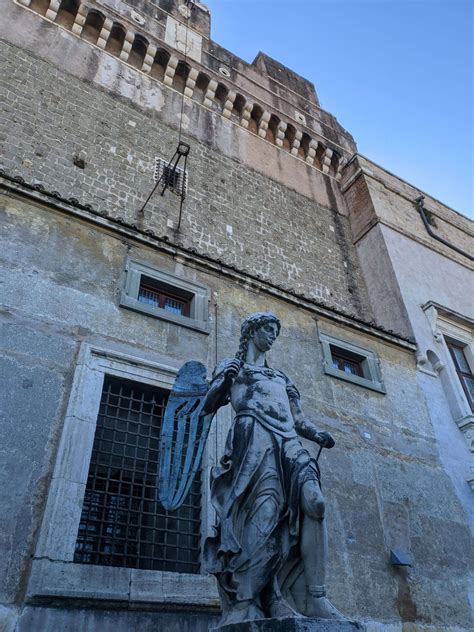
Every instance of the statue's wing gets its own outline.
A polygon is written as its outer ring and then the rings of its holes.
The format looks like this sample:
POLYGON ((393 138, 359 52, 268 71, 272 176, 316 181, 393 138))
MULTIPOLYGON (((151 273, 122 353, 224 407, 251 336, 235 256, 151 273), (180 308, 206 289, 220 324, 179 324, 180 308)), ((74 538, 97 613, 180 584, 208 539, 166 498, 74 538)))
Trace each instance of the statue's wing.
POLYGON ((161 433, 158 484, 159 499, 166 510, 175 510, 181 506, 187 495, 200 465, 213 414, 203 414, 202 409, 209 385, 206 379, 206 368, 201 362, 191 361, 184 364, 177 374, 166 408, 161 433))

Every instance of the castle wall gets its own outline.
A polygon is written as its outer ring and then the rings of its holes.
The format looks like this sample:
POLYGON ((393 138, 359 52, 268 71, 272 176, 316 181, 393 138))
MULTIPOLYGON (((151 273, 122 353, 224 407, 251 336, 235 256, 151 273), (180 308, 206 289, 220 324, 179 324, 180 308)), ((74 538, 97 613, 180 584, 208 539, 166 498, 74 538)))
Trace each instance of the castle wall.
MULTIPOLYGON (((348 616, 368 622, 368 630, 468 630, 470 625, 467 578, 471 564, 465 495, 447 463, 459 453, 440 451, 437 442, 446 439, 423 394, 429 394, 417 369, 412 336, 418 325, 412 317, 417 292, 405 292, 407 268, 414 250, 394 236, 404 230, 426 243, 410 205, 386 194, 380 183, 357 176, 354 141, 330 114, 321 109, 312 84, 261 53, 251 65, 209 40, 209 15, 200 7, 192 18, 193 44, 185 61, 178 41, 170 43, 168 25, 183 24, 174 1, 128 3, 111 0, 78 5, 75 15, 64 15, 58 2, 3 2, 8 19, 2 22, 2 155, 1 344, 3 414, 1 443, 5 475, 0 502, 4 536, 0 541, 0 623, 10 632, 65 629, 111 630, 158 629, 203 630, 218 617, 218 595, 211 576, 73 563, 73 554, 97 414, 94 405, 101 373, 90 357, 94 348, 106 371, 119 364, 125 375, 151 374, 159 366, 167 379, 190 358, 202 361, 211 373, 216 360, 235 356, 241 320, 252 311, 273 310, 284 326, 268 361, 289 375, 300 389, 306 415, 335 436, 336 447, 320 456, 330 535, 329 597, 348 616), (124 300, 131 260, 204 290, 202 323, 186 322, 131 308, 124 300), (170 192, 153 197, 143 213, 138 212, 151 189, 155 155, 169 160, 176 147, 182 106, 182 139, 189 143, 188 191, 178 232, 179 199, 170 192), (330 336, 368 352, 381 379, 378 387, 331 376, 321 336, 330 336), (398 547, 412 555, 413 568, 390 566, 389 551, 398 547), (125 29, 120 47, 110 48, 113 23, 125 29), (87 29, 88 15, 99 10, 100 29, 87 29), (157 49, 170 55, 159 74, 157 49)), ((231 415, 225 408, 214 423, 203 467, 202 535, 209 533, 214 517, 207 494, 210 470, 222 453, 231 415)), ((464 245, 464 220, 437 207, 442 235, 464 245)), ((374 167, 364 164, 393 187, 402 186, 374 167)), ((440 249, 452 265, 457 256, 440 249)), ((314 457, 318 447, 305 441, 314 457)))
MULTIPOLYGON (((331 599, 351 617, 386 622, 420 619, 433 624, 444 621, 443 595, 449 590, 453 624, 467 628, 469 619, 463 575, 467 572, 469 534, 462 509, 439 462, 428 411, 416 382, 413 355, 409 350, 343 326, 295 305, 204 270, 197 262, 192 267, 167 254, 70 217, 66 217, 43 206, 9 196, 5 200, 3 223, 9 248, 2 255, 4 291, 2 354, 13 393, 22 384, 22 398, 8 398, 4 408, 6 416, 5 469, 12 473, 1 515, 8 516, 7 533, 16 533, 4 543, 3 601, 16 604, 26 590, 27 602, 49 604, 46 579, 36 575, 28 579, 53 468, 78 353, 82 342, 179 367, 190 355, 213 368, 216 343, 218 359, 235 354, 241 318, 253 310, 270 309, 279 314, 284 328, 269 361, 289 374, 302 392, 305 413, 334 434, 338 447, 320 456, 330 527, 330 567, 328 581, 331 599), (121 308, 118 302, 128 256, 204 284, 218 303, 217 322, 213 316, 210 334, 195 332, 121 308), (374 392, 324 375, 322 351, 318 339, 320 331, 372 349, 378 356, 387 394, 374 392), (389 550, 397 545, 410 550, 416 561, 413 572, 397 571, 388 564, 389 550)), ((64 621, 67 614, 29 607, 22 614, 20 630, 48 621, 64 621)), ((83 606, 99 606, 103 599, 123 606, 124 596, 83 596, 83 606)), ((71 610, 69 621, 99 620, 103 615, 71 610)), ((131 613, 120 619, 108 614, 115 627, 128 624, 131 613)), ((59 556, 51 568, 72 564, 59 556)), ((225 425, 218 446, 222 449, 225 425)), ((309 442, 306 446, 316 454, 316 449, 309 442)), ((204 613, 198 621, 210 621, 204 613)))

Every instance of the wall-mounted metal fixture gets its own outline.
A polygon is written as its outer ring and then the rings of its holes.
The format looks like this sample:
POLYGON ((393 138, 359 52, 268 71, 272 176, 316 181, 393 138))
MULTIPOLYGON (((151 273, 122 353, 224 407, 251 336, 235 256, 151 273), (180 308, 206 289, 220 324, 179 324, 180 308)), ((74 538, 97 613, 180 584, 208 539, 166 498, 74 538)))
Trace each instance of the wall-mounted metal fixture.
POLYGON ((429 235, 441 243, 462 255, 473 261, 474 257, 465 251, 439 236, 432 230, 428 216, 426 210, 424 206, 424 196, 420 196, 414 200, 414 203, 421 216, 423 223, 429 235))
POLYGON ((407 552, 400 548, 395 548, 390 551, 390 564, 393 566, 413 566, 413 561, 411 557, 407 552))

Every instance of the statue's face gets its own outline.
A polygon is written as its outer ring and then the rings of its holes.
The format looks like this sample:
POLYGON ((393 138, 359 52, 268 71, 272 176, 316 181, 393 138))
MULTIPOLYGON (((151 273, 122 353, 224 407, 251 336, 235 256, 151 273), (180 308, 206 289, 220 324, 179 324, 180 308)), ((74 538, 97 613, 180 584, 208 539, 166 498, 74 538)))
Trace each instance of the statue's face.
POLYGON ((252 339, 255 345, 259 351, 265 352, 269 350, 278 336, 278 327, 276 323, 271 321, 264 324, 256 330, 253 334, 252 339))

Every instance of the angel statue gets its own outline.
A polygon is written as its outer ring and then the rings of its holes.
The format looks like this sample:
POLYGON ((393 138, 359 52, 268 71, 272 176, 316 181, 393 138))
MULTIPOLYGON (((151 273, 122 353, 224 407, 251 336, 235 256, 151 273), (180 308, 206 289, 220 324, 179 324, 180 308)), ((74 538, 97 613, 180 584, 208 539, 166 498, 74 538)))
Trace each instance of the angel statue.
POLYGON ((280 332, 280 322, 272 312, 258 312, 248 316, 242 324, 239 348, 234 358, 224 360, 216 366, 210 385, 205 380, 206 368, 199 362, 187 362, 179 372, 166 410, 162 433, 159 490, 161 502, 168 509, 177 508, 183 501, 198 468, 211 420, 219 408, 230 402, 235 414, 227 439, 224 455, 211 473, 211 500, 216 512, 215 533, 206 540, 204 548, 204 568, 216 577, 223 613, 220 625, 258 619, 306 616, 334 620, 346 620, 326 597, 325 574, 327 555, 327 537, 324 499, 321 491, 319 466, 301 442, 299 435, 326 448, 333 448, 335 442, 329 433, 320 431, 302 413, 299 391, 283 372, 268 366, 266 356, 280 332))

